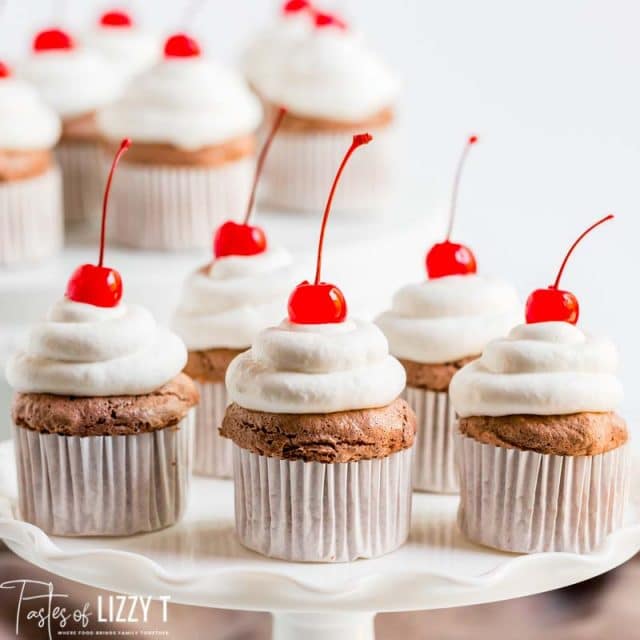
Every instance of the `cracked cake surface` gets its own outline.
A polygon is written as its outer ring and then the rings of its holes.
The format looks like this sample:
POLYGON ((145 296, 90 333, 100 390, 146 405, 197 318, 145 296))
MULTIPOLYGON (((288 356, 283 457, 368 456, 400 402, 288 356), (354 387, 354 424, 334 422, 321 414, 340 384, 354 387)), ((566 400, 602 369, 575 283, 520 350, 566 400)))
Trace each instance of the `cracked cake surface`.
POLYGON ((416 418, 406 402, 398 397, 394 402, 379 408, 345 411, 322 414, 294 414, 272 413, 250 410, 233 403, 228 407, 220 432, 224 436, 233 440, 236 445, 260 455, 289 460, 315 461, 325 463, 339 463, 382 458, 412 446, 416 427, 416 418))

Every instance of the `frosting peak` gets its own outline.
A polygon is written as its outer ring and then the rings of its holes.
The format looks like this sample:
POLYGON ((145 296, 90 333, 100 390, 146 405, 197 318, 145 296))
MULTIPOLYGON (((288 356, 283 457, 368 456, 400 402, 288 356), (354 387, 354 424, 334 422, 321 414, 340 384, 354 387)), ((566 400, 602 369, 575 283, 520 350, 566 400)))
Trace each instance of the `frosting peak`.
POLYGON ((179 338, 165 329, 158 327, 150 313, 142 307, 122 304, 111 308, 80 303, 64 298, 51 308, 44 322, 35 325, 30 332, 26 349, 15 354, 9 361, 7 367, 7 379, 15 391, 27 393, 49 393, 59 395, 89 396, 143 395, 155 391, 180 373, 186 362, 186 350, 179 338))
POLYGON ((389 355, 386 338, 374 324, 355 320, 348 320, 341 323, 305 325, 283 321, 279 326, 262 331, 257 337, 252 348, 234 359, 227 370, 226 382, 230 399, 245 408, 258 411, 295 414, 314 413, 327 413, 385 406, 397 398, 406 384, 404 369, 396 359, 389 355))
POLYGON ((108 138, 115 140, 130 136, 139 142, 172 144, 177 147, 191 150, 226 142, 236 137, 253 133, 259 126, 262 114, 260 103, 250 92, 241 79, 233 72, 207 58, 194 57, 190 58, 166 58, 137 78, 128 88, 120 100, 99 112, 98 123, 101 130, 108 138))
POLYGON ((36 90, 27 84, 15 78, 9 77, 0 79, 0 149, 9 150, 42 150, 52 148, 58 141, 61 131, 61 124, 57 114, 43 102, 38 95, 36 90))
POLYGON ((362 35, 350 29, 327 28, 315 29, 307 16, 284 16, 274 29, 263 34, 244 56, 244 68, 250 82, 264 98, 275 104, 285 104, 291 113, 304 116, 347 121, 358 121, 372 116, 382 110, 393 106, 399 92, 399 82, 393 73, 368 47, 362 35))
POLYGON ((455 275, 428 280, 403 287, 394 295, 391 310, 380 315, 376 321, 389 340, 391 353, 397 357, 417 362, 437 364, 455 361, 466 357, 479 355, 490 340, 504 335, 516 324, 522 321, 521 307, 515 290, 509 285, 501 281, 477 275, 455 275))
POLYGON ((215 348, 247 349, 259 331, 280 321, 291 288, 295 283, 295 275, 291 257, 285 250, 278 248, 269 248, 264 253, 248 256, 227 256, 218 258, 209 266, 197 270, 187 278, 173 323, 174 330, 183 338, 189 350, 201 350, 215 348))
POLYGON ((495 416, 519 414, 548 415, 562 415, 586 411, 597 412, 614 410, 622 399, 621 384, 615 376, 618 361, 616 349, 610 340, 589 336, 573 325, 563 322, 545 322, 516 326, 507 337, 489 343, 480 359, 468 365, 455 375, 451 383, 450 392, 455 409, 462 416, 479 415, 495 416))

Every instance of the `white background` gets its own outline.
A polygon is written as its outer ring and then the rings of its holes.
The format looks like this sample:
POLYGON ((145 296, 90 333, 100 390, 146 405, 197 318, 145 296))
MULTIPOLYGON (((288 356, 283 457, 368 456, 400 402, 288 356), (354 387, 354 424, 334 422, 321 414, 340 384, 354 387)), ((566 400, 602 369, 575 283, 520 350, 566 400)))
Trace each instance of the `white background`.
MULTIPOLYGON (((482 137, 470 160, 461 193, 459 216, 454 238, 473 247, 483 272, 501 274, 515 282, 524 298, 532 288, 551 284, 565 249, 582 228, 609 211, 619 216, 587 240, 566 270, 563 285, 578 295, 582 307, 581 326, 611 335, 619 345, 627 394, 626 413, 640 417, 640 396, 636 391, 640 342, 637 338, 637 285, 640 220, 638 171, 640 167, 638 66, 640 62, 640 4, 632 0, 445 0, 419 1, 345 0, 318 4, 339 9, 351 23, 358 26, 403 76, 405 89, 400 107, 407 153, 402 167, 418 208, 428 215, 448 197, 451 175, 465 135, 475 131, 482 137)), ((278 5, 271 0, 208 1, 198 10, 192 29, 216 56, 231 62, 254 30, 268 21, 278 5)), ((31 31, 51 21, 52 11, 65 15, 62 22, 79 28, 106 5, 98 1, 10 0, 0 20, 0 57, 13 58, 26 48, 31 31)), ((157 29, 170 30, 179 25, 188 2, 161 0, 121 1, 120 6, 134 8, 141 21, 157 29)))

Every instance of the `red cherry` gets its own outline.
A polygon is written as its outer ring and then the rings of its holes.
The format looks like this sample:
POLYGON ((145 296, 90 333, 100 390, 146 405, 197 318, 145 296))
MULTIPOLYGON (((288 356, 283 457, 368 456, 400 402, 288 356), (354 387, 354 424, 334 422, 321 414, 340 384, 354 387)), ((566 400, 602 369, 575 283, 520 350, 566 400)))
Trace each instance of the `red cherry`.
POLYGON ((11 76, 11 71, 9 67, 4 63, 0 60, 0 78, 7 78, 11 76))
POLYGON ((196 57, 201 55, 201 50, 197 41, 193 38, 183 33, 179 33, 169 37, 165 43, 164 52, 165 57, 172 58, 181 58, 196 57))
POLYGON ((119 28, 124 27, 132 27, 133 23, 132 19, 126 12, 119 10, 112 10, 103 14, 100 19, 100 25, 107 27, 115 27, 119 28))
POLYGON ((300 324, 315 324, 336 323, 344 321, 347 316, 347 304, 344 296, 338 287, 332 284, 321 282, 321 267, 323 246, 326 227, 335 191, 345 166, 352 154, 357 148, 370 142, 373 138, 368 133, 353 135, 353 140, 340 165, 333 182, 325 208, 322 220, 318 246, 315 279, 313 284, 306 281, 299 284, 290 295, 288 303, 289 321, 300 324))
POLYGON ((75 44, 71 36, 61 29, 53 28, 54 29, 44 30, 37 34, 33 42, 33 50, 37 52, 57 50, 70 50, 74 48, 75 44))
POLYGON ((282 5, 282 12, 285 14, 296 13, 307 10, 311 10, 311 4, 306 0, 289 0, 282 5))
POLYGON ((478 137, 474 135, 468 138, 459 160, 454 180, 450 207, 448 231, 444 242, 433 245, 427 254, 425 261, 428 278, 437 278, 452 275, 465 275, 477 273, 477 266, 475 257, 472 251, 464 245, 450 242, 455 216, 460 180, 467 156, 472 146, 478 141, 478 137))
POLYGON ((476 273, 477 269, 476 261, 474 255, 470 249, 464 245, 447 241, 433 245, 427 254, 426 259, 426 267, 429 278, 437 278, 452 275, 466 275, 476 273))
POLYGON ((269 149, 274 138, 286 113, 286 109, 281 107, 262 148, 257 161, 252 188, 243 223, 239 224, 232 221, 227 221, 220 226, 215 233, 213 246, 215 258, 231 255, 254 255, 264 252, 267 247, 267 239, 263 229, 249 224, 254 208, 257 187, 269 149))
POLYGON ((554 321, 561 321, 576 324, 579 317, 579 302, 573 293, 558 288, 564 270, 569 258, 582 239, 594 229, 605 222, 614 218, 614 215, 608 215, 596 222, 583 232, 571 246, 562 263, 554 284, 545 289, 538 289, 532 292, 526 302, 525 314, 526 322, 531 323, 554 321))
POLYGON ((315 25, 317 28, 334 27, 345 30, 347 27, 346 23, 343 20, 337 16, 332 14, 319 12, 315 12, 315 25))
POLYGON ((339 288, 331 284, 324 283, 314 284, 304 281, 298 285, 289 298, 288 313, 290 321, 299 324, 338 323, 344 321, 347 316, 347 303, 343 294, 339 288))
POLYGON ((246 256, 255 255, 264 252, 267 247, 267 239, 263 230, 259 227, 246 224, 238 223, 231 221, 227 221, 220 226, 217 230, 214 237, 214 254, 216 258, 233 255, 239 255, 246 256))
POLYGON ((98 265, 86 264, 77 268, 72 275, 67 284, 66 295, 71 300, 101 307, 115 307, 122 297, 123 289, 122 279, 119 272, 103 265, 104 255, 107 207, 111 185, 115 169, 121 157, 131 145, 131 140, 124 138, 113 160, 107 180, 103 202, 100 243, 100 248, 98 265))

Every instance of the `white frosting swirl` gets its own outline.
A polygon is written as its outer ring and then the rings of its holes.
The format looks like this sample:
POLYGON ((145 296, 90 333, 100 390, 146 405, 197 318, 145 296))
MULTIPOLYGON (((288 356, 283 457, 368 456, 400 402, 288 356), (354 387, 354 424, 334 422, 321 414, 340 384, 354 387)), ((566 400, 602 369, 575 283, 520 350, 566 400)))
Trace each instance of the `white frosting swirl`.
POLYGON ((44 104, 35 90, 27 84, 17 79, 10 77, 0 79, 0 149, 9 150, 42 150, 52 148, 58 141, 61 131, 61 123, 56 113, 44 104))
POLYGON ((159 37, 153 34, 134 26, 124 27, 116 27, 99 25, 85 34, 82 42, 89 48, 93 49, 105 57, 116 68, 117 72, 129 78, 138 74, 153 66, 159 59, 162 51, 162 43, 159 37))
POLYGON ((244 58, 247 77, 260 94, 272 103, 286 105, 291 112, 298 115, 350 122, 370 117, 385 108, 392 107, 398 95, 400 86, 396 76, 367 46, 363 37, 352 30, 333 27, 318 28, 304 28, 295 23, 289 24, 294 18, 287 18, 284 26, 260 39, 244 58))
POLYGON ((481 358, 464 367, 453 378, 449 390, 454 407, 460 416, 496 416, 520 414, 545 415, 563 415, 586 411, 603 412, 614 410, 622 400, 622 386, 615 374, 617 363, 616 349, 610 340, 586 335, 574 325, 562 322, 547 322, 516 326, 506 338, 491 342, 486 348, 481 358))
POLYGON ((342 323, 318 325, 302 325, 284 321, 279 326, 262 331, 257 337, 252 348, 234 359, 227 370, 226 383, 230 400, 245 408, 258 411, 295 414, 308 413, 323 413, 379 407, 389 404, 399 396, 405 385, 405 372, 399 362, 389 354, 386 338, 374 324, 356 320, 348 320, 342 323))
POLYGON ((480 354, 489 341, 505 335, 513 326, 524 319, 516 291, 509 285, 501 281, 477 275, 458 275, 432 279, 403 287, 394 295, 391 310, 380 315, 376 321, 389 341, 391 353, 397 357, 422 363, 441 364, 480 354))
POLYGON ((186 362, 186 350, 180 339, 166 329, 158 327, 150 313, 140 306, 120 304, 113 308, 104 308, 77 302, 64 298, 51 308, 45 321, 34 326, 30 332, 26 349, 11 356, 7 366, 7 380, 17 392, 81 396, 139 395, 153 392, 179 374, 186 362))
POLYGON ((189 150, 226 142, 236 137, 254 132, 260 124, 262 113, 260 103, 235 73, 210 60, 199 58, 164 59, 132 83, 119 101, 107 107, 98 114, 98 126, 107 137, 115 140, 130 136, 139 142, 166 143, 189 150))
POLYGON ((31 54, 17 69, 18 73, 36 86, 45 102, 49 105, 64 119, 88 114, 102 107, 115 99, 122 90, 122 80, 112 67, 103 57, 87 49, 75 48, 71 50, 38 52, 31 54))
POLYGON ((183 339, 189 350, 201 350, 215 348, 245 349, 249 347, 258 333, 263 329, 278 323, 286 306, 288 297, 296 282, 290 254, 281 248, 271 248, 261 254, 250 256, 229 256, 216 259, 209 268, 198 270, 189 276, 184 287, 181 300, 173 321, 173 328, 183 339))

